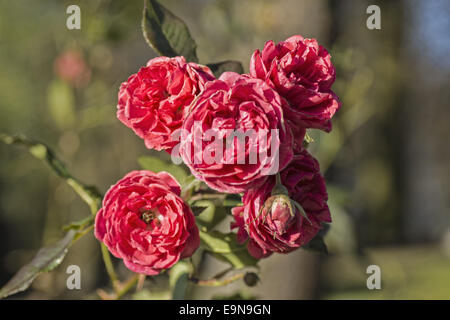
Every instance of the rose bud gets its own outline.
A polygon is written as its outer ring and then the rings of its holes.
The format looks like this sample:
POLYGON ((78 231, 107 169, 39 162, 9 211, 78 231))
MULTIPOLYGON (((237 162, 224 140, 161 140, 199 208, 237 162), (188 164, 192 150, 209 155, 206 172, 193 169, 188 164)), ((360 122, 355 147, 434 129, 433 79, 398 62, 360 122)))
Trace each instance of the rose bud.
POLYGON ((277 44, 272 41, 268 41, 261 52, 257 49, 252 56, 250 64, 250 75, 265 81, 272 87, 276 89, 279 94, 288 101, 285 110, 287 118, 291 119, 293 124, 307 128, 317 128, 327 131, 331 131, 331 119, 340 106, 339 97, 330 89, 335 79, 335 69, 331 62, 331 57, 325 48, 319 45, 315 39, 305 39, 299 35, 295 35, 277 44))
POLYGON ((271 219, 267 222, 271 224, 271 227, 274 231, 274 236, 277 234, 283 234, 290 226, 293 222, 295 217, 296 211, 292 208, 291 204, 291 200, 288 196, 282 195, 272 196, 266 200, 263 210, 271 219))
POLYGON ((327 194, 324 180, 319 171, 318 162, 304 149, 300 154, 296 155, 288 166, 280 172, 279 177, 273 176, 268 179, 262 187, 245 192, 243 198, 243 206, 233 208, 232 212, 235 220, 232 224, 231 228, 238 228, 237 237, 238 242, 242 243, 248 240, 247 248, 251 255, 257 258, 268 257, 272 252, 283 253, 288 253, 308 243, 318 232, 322 227, 322 222, 332 222, 327 204, 327 194))
POLYGON ((288 190, 281 184, 280 174, 276 174, 276 183, 271 192, 271 196, 266 200, 260 212, 265 212, 266 215, 263 219, 270 225, 272 230, 274 230, 274 237, 278 234, 283 234, 291 225, 294 220, 297 213, 301 214, 306 219, 311 223, 309 219, 300 204, 289 198, 288 190), (266 219, 267 215, 271 216, 269 220, 266 219))
POLYGON ((172 140, 171 136, 174 131, 180 128, 188 111, 188 107, 192 101, 204 88, 206 82, 215 79, 208 67, 192 63, 187 63, 183 57, 158 57, 149 61, 146 66, 140 69, 137 74, 131 75, 126 82, 122 83, 118 95, 117 116, 119 120, 134 131, 137 135, 143 139, 147 148, 152 149, 170 151, 177 142, 172 140))
POLYGON ((263 81, 232 72, 224 72, 219 79, 207 83, 203 92, 193 101, 189 115, 185 119, 182 129, 187 136, 182 140, 180 148, 180 155, 195 177, 204 182, 211 188, 218 191, 228 193, 238 193, 262 185, 268 176, 274 174, 285 167, 293 157, 293 138, 290 128, 285 123, 280 96, 263 81))
POLYGON ((150 275, 156 275, 162 270, 169 268, 175 264, 178 260, 191 256, 199 245, 199 233, 194 216, 189 207, 180 197, 180 185, 171 175, 165 172, 154 173, 150 171, 131 171, 122 179, 110 188, 104 197, 102 207, 97 214, 95 224, 95 236, 107 246, 109 250, 115 257, 123 259, 125 266, 135 272, 150 275))

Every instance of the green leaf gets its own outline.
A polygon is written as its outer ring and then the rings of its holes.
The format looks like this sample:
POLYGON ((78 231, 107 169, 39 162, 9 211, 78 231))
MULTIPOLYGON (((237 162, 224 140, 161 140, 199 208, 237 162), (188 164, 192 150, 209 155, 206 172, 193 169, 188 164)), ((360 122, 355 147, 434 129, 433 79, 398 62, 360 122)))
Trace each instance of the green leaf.
POLYGON ((166 8, 154 0, 145 0, 142 23, 142 28, 144 36, 147 42, 159 55, 171 57, 178 56, 184 56, 187 61, 197 62, 198 60, 196 53, 196 44, 191 35, 185 23, 166 8))
POLYGON ((218 259, 224 262, 228 263, 236 269, 240 269, 251 266, 257 266, 258 260, 251 256, 246 249, 245 250, 233 252, 231 253, 222 254, 214 253, 209 253, 211 254, 218 259))
POLYGON ((234 268, 239 269, 249 266, 256 266, 258 260, 254 258, 249 254, 245 245, 237 243, 235 233, 224 233, 217 231, 206 232, 200 231, 201 247, 207 252, 219 259, 232 265, 234 268))
POLYGON ((188 199, 188 204, 194 192, 198 191, 201 187, 202 185, 202 181, 198 180, 192 175, 188 175, 184 180, 183 184, 182 182, 182 186, 181 197, 184 199, 188 199))
POLYGON ((195 206, 191 208, 195 211, 202 211, 196 217, 196 221, 199 226, 205 230, 210 230, 214 228, 218 224, 225 219, 228 213, 230 213, 230 207, 216 206, 212 201, 206 200, 195 201, 195 206))
POLYGON ((52 270, 61 263, 65 256, 70 245, 89 231, 93 225, 95 216, 101 204, 102 196, 98 190, 94 187, 85 185, 70 174, 63 163, 57 158, 52 150, 44 144, 19 136, 12 136, 0 133, 0 141, 6 144, 15 145, 21 145, 27 147, 29 151, 34 157, 47 163, 53 171, 69 185, 73 188, 76 193, 89 205, 92 215, 80 221, 69 224, 66 229, 68 231, 63 239, 55 244, 40 249, 33 260, 28 264, 22 267, 19 271, 0 291, 0 298, 6 297, 12 294, 26 290, 31 284, 34 279, 42 272, 48 272, 52 270))
POLYGON ((243 204, 241 199, 237 199, 227 198, 224 201, 223 199, 222 205, 225 207, 231 207, 242 206, 243 204))
POLYGON ((317 235, 308 243, 301 248, 303 248, 307 250, 314 251, 321 253, 328 254, 328 250, 323 238, 323 237, 317 235))
POLYGON ((148 290, 149 289, 144 289, 134 293, 131 297, 132 300, 168 300, 172 298, 172 296, 171 292, 167 290, 165 291, 154 291, 152 287, 152 291, 148 290))
POLYGON ((173 292, 172 299, 175 300, 180 300, 185 298, 189 280, 189 276, 192 272, 192 265, 186 261, 180 261, 172 267, 170 271, 169 283, 171 288, 173 292))
POLYGON ((318 233, 312 240, 302 247, 303 248, 307 250, 315 251, 321 253, 328 254, 328 249, 324 241, 324 238, 327 233, 329 229, 329 225, 324 223, 322 228, 318 233))
POLYGON ((224 72, 228 71, 232 71, 240 74, 244 73, 244 70, 242 64, 238 61, 232 60, 228 60, 222 62, 209 64, 207 65, 211 70, 213 73, 217 78, 224 72))
POLYGON ((68 249, 77 234, 74 230, 71 230, 66 233, 65 237, 56 243, 40 249, 32 261, 21 268, 17 273, 0 291, 0 298, 4 298, 13 294, 26 290, 37 276, 42 273, 51 271, 61 263, 67 253, 68 249))
POLYGON ((181 166, 170 163, 155 157, 149 156, 142 156, 137 159, 139 164, 143 169, 152 171, 156 173, 163 171, 167 172, 173 176, 179 183, 183 185, 188 179, 188 174, 185 169, 181 166))
POLYGON ((78 231, 93 225, 95 220, 95 215, 91 215, 78 221, 75 221, 63 226, 63 230, 66 231, 73 230, 71 229, 78 231))

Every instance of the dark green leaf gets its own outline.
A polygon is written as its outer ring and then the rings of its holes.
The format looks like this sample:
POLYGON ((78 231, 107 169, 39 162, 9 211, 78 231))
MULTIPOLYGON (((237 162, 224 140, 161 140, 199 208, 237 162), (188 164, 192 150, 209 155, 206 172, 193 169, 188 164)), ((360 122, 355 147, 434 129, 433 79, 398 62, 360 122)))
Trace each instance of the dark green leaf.
POLYGON ((60 264, 64 258, 71 243, 75 241, 89 231, 93 224, 95 216, 101 204, 102 196, 98 190, 94 187, 85 185, 70 174, 63 163, 57 158, 52 150, 44 144, 19 136, 12 136, 5 134, 0 134, 0 141, 7 144, 24 145, 34 157, 47 163, 53 171, 69 185, 73 188, 76 193, 89 205, 92 215, 80 221, 69 224, 65 230, 69 230, 63 239, 53 245, 40 249, 34 259, 28 264, 22 267, 19 271, 0 291, 0 298, 2 298, 27 289, 35 278, 41 273, 50 271, 60 264))
POLYGON ((204 206, 190 206, 192 213, 193 211, 194 216, 199 216, 204 211, 208 209, 209 208, 202 207, 204 206))
POLYGON ((225 198, 227 199, 223 200, 222 205, 225 207, 231 207, 242 206, 242 200, 240 199, 235 199, 225 198))
POLYGON ((232 265, 234 268, 239 269, 249 266, 256 266, 258 260, 254 258, 249 254, 245 245, 237 243, 235 233, 227 233, 227 234, 217 231, 206 232, 200 231, 201 246, 203 249, 217 258, 232 265))
POLYGON ((139 164, 143 169, 152 171, 157 173, 163 171, 167 172, 173 176, 180 184, 184 184, 185 181, 187 181, 188 173, 184 170, 182 166, 176 165, 172 163, 167 162, 155 157, 147 156, 142 156, 137 159, 139 164))
POLYGON ((197 62, 198 60, 196 53, 196 44, 191 35, 185 23, 166 8, 154 0, 145 0, 142 24, 143 33, 147 42, 159 55, 171 57, 178 56, 184 56, 187 61, 197 62))
POLYGON ((316 236, 308 243, 301 248, 303 248, 309 250, 318 252, 328 254, 328 250, 326 245, 324 241, 324 238, 328 232, 330 228, 330 224, 322 223, 322 229, 320 229, 316 236))
POLYGON ((67 231, 72 229, 77 231, 88 227, 94 224, 95 219, 95 215, 91 215, 87 217, 78 221, 75 221, 63 226, 63 230, 67 231))
POLYGON ((222 62, 209 64, 207 65, 218 79, 223 72, 229 71, 232 71, 240 74, 244 73, 243 67, 241 63, 238 61, 231 60, 227 60, 222 62))
POLYGON ((218 259, 224 262, 228 263, 232 266, 237 269, 241 269, 250 266, 257 266, 257 264, 258 260, 253 257, 249 254, 247 250, 240 250, 242 251, 237 251, 230 253, 220 253, 207 252, 209 253, 218 259))
POLYGON ((201 181, 196 179, 193 175, 188 175, 184 180, 182 184, 181 198, 186 199, 191 199, 193 193, 199 191, 202 185, 201 181))
POLYGON ((76 234, 75 230, 71 230, 66 233, 65 237, 53 245, 41 248, 31 262, 22 267, 18 272, 0 291, 0 298, 4 298, 13 294, 26 290, 37 276, 41 273, 50 271, 57 267, 63 260, 68 250, 68 248, 74 239, 76 234))
POLYGON ((193 210, 198 212, 201 210, 201 212, 197 215, 196 220, 198 225, 206 230, 210 230, 214 228, 218 224, 228 215, 226 214, 231 212, 229 207, 217 206, 211 201, 207 200, 203 200, 199 201, 196 201, 193 210))
POLYGON ((323 227, 319 230, 318 235, 319 235, 323 237, 325 237, 329 231, 330 229, 330 224, 326 223, 322 223, 321 226, 323 227))
POLYGON ((185 299, 187 289, 189 280, 189 276, 192 272, 192 265, 185 261, 180 261, 172 267, 170 271, 169 283, 173 293, 171 298, 174 300, 178 300, 185 299))
POLYGON ((313 251, 317 251, 316 252, 328 254, 328 250, 326 244, 325 244, 323 236, 319 234, 317 234, 312 240, 302 247, 302 248, 313 251))

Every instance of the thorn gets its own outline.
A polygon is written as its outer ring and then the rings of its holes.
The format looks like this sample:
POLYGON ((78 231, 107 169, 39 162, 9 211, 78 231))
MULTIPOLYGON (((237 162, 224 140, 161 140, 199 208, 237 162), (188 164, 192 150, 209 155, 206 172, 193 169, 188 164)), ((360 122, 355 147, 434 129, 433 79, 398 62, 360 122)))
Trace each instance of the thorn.
POLYGON ((312 223, 310 219, 309 218, 301 205, 297 202, 293 200, 291 201, 293 201, 295 206, 299 211, 302 217, 304 217, 310 224, 311 226, 312 224, 312 223))

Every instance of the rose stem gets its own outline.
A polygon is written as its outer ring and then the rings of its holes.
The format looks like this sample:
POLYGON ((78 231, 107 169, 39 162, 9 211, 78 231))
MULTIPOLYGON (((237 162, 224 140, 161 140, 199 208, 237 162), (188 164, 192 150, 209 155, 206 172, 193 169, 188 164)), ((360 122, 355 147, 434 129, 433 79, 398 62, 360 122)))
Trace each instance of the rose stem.
POLYGON ((240 273, 226 279, 220 280, 214 278, 212 279, 206 280, 202 280, 195 278, 188 279, 197 285, 202 286, 214 286, 212 287, 223 286, 229 284, 238 280, 244 277, 245 273, 240 273))
POLYGON ((115 272, 111 257, 107 247, 102 242, 101 245, 102 256, 107 272, 112 284, 114 290, 117 295, 119 291, 119 286, 117 274, 115 272))
POLYGON ((138 282, 136 288, 136 292, 138 292, 142 290, 143 288, 146 277, 146 275, 144 274, 140 274, 138 278, 138 282))
POLYGON ((131 289, 137 284, 140 276, 140 274, 134 274, 127 282, 121 285, 121 289, 120 290, 116 295, 116 300, 118 300, 122 297, 131 289))

